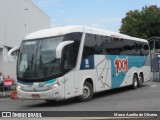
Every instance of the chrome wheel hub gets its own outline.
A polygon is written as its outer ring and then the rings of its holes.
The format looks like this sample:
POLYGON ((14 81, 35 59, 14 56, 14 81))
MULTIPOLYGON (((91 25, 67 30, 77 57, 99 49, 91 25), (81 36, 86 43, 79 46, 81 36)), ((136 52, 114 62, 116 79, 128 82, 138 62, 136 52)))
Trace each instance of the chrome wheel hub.
POLYGON ((83 87, 83 96, 82 94, 83 98, 85 98, 89 97, 90 93, 91 92, 89 87, 85 85, 83 87))

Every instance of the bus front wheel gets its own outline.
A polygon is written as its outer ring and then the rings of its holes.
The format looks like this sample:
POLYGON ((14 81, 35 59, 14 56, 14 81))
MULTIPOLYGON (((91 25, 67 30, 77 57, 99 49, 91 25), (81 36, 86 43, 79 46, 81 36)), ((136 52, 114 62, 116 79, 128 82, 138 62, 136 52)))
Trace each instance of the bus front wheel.
POLYGON ((93 96, 93 85, 92 87, 91 83, 87 82, 85 82, 83 86, 83 92, 81 96, 79 96, 78 100, 79 98, 79 101, 83 102, 91 100, 91 99, 93 96))

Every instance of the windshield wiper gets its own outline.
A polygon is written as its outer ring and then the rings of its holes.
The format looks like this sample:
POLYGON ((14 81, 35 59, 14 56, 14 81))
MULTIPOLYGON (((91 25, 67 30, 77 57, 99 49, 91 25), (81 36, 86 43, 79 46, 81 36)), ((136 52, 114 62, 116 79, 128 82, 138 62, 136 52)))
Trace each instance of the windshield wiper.
POLYGON ((32 66, 34 58, 34 54, 32 54, 32 58, 26 69, 26 70, 24 73, 23 78, 24 80, 27 76, 29 72, 30 68, 32 68, 32 66))

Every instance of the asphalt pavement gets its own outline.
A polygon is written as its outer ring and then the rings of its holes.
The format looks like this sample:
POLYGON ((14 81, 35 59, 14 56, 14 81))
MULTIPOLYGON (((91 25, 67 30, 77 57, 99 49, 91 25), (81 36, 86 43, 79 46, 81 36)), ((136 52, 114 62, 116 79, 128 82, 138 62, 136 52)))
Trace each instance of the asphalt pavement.
POLYGON ((0 110, 26 110, 33 111, 33 110, 37 111, 41 111, 45 110, 50 111, 138 111, 136 110, 149 111, 151 110, 156 111, 160 111, 160 103, 159 105, 160 97, 160 82, 147 82, 140 88, 134 90, 129 87, 126 87, 118 89, 106 91, 95 94, 92 100, 87 102, 78 102, 75 98, 57 102, 50 103, 46 102, 43 100, 28 100, 10 99, 10 93, 9 93, 5 96, 1 95, 0 104, 0 110))
MULTIPOLYGON (((49 103, 42 100, 26 100, 12 99, 8 96, 9 97, 1 97, 0 100, 0 111, 40 111, 38 112, 47 111, 75 111, 88 111, 89 114, 92 114, 94 110, 95 111, 146 111, 156 111, 156 112, 160 111, 160 103, 159 105, 160 97, 160 82, 145 82, 142 87, 139 88, 134 90, 129 87, 126 87, 118 89, 106 91, 95 94, 92 100, 87 102, 79 102, 74 98, 63 101, 49 103)), ((156 119, 158 118, 153 118, 156 119)))

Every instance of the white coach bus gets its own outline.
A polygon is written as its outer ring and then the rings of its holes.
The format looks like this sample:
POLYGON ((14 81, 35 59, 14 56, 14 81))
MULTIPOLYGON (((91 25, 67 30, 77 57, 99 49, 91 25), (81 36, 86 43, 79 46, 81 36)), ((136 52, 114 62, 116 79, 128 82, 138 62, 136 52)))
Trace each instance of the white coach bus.
POLYGON ((143 82, 150 80, 150 65, 149 46, 147 41, 143 39, 136 38, 125 35, 104 30, 85 26, 67 26, 63 27, 60 27, 48 29, 43 30, 32 33, 26 36, 22 42, 20 47, 14 48, 9 51, 8 55, 10 55, 16 50, 20 51, 19 52, 17 60, 17 90, 18 98, 23 99, 37 99, 49 101, 55 100, 56 101, 66 99, 73 97, 78 97, 80 101, 87 101, 91 99, 94 93, 102 91, 131 85, 134 88, 140 87, 143 82))

